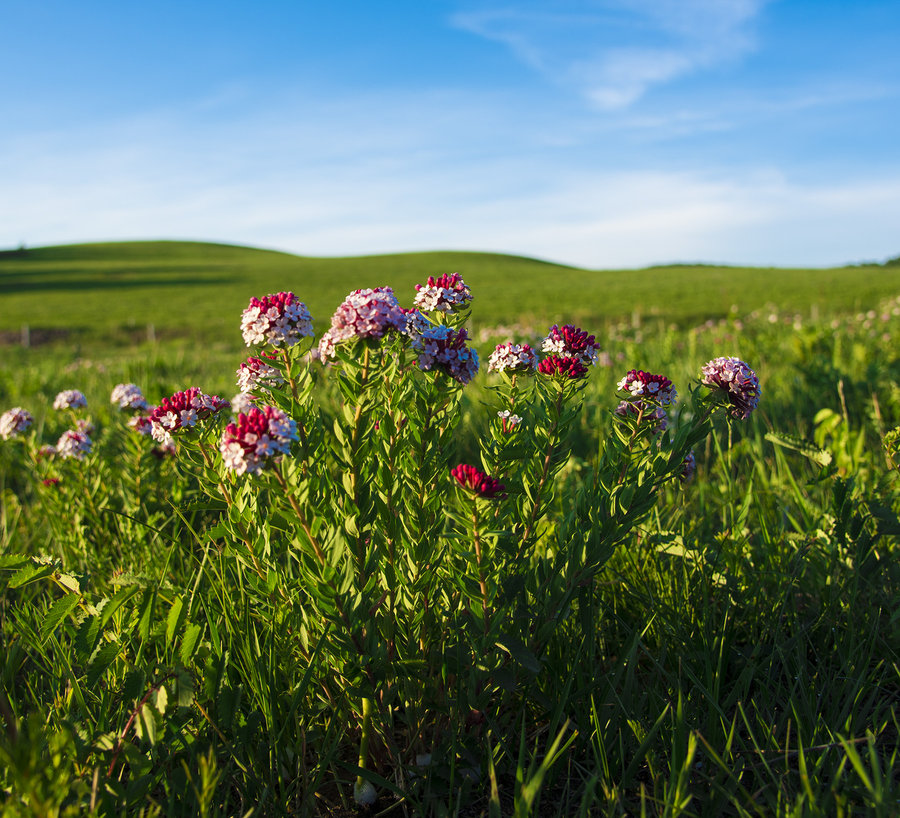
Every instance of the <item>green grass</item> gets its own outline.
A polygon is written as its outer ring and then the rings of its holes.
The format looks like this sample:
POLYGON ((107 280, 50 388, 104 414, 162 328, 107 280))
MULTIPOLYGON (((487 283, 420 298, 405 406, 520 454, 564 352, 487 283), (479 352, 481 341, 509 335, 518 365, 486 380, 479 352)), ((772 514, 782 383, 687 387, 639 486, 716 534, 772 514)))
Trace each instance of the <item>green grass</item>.
MULTIPOLYGON (((237 321, 250 296, 291 288, 309 303, 320 332, 337 303, 352 289, 392 283, 409 304, 413 285, 429 274, 458 269, 473 288, 475 327, 515 321, 574 321, 597 333, 613 365, 592 370, 559 488, 574 484, 607 432, 617 381, 631 367, 667 373, 683 395, 703 362, 718 354, 738 354, 759 372, 763 391, 759 409, 748 422, 722 428, 697 451, 698 473, 692 485, 669 487, 659 507, 622 546, 582 595, 542 658, 540 674, 521 682, 508 708, 464 729, 480 777, 476 783, 432 777, 403 804, 382 786, 380 805, 395 814, 716 816, 895 815, 900 794, 900 473, 890 468, 883 446, 887 432, 900 424, 900 286, 896 266, 823 270, 745 270, 696 266, 595 273, 504 256, 440 253, 348 259, 308 259, 244 248, 176 242, 45 248, 0 256, 1 326, 17 337, 23 314, 34 327, 88 327, 71 343, 8 352, 0 366, 0 412, 19 404, 34 412, 42 441, 54 442, 65 422, 48 407, 60 388, 82 388, 102 439, 121 424, 107 403, 113 384, 133 380, 152 402, 192 383, 230 397, 243 349, 237 321), (804 452, 774 444, 778 435, 804 439, 804 452), (160 341, 130 348, 153 322, 160 341), (822 447, 833 459, 827 471, 813 461, 822 447)), ((329 701, 309 680, 326 683, 333 670, 298 661, 293 635, 248 593, 246 569, 201 545, 215 509, 199 501, 195 484, 176 479, 176 462, 150 460, 144 515, 101 514, 96 525, 85 526, 84 495, 72 494, 69 506, 43 487, 12 446, 0 440, 0 560, 0 677, 0 815, 85 814, 116 814, 112 803, 166 815, 355 815, 349 804, 354 746, 345 740, 347 701, 329 701), (92 602, 141 587, 106 623, 103 646, 94 654, 80 614, 64 615, 68 591, 45 576, 19 576, 19 555, 49 555, 67 572, 88 575, 81 589, 92 602), (128 724, 138 702, 173 669, 194 678, 195 701, 174 707, 181 680, 167 679, 170 704, 155 745, 128 724), (192 599, 192 620, 206 627, 198 643, 165 648, 175 598, 192 599)), ((473 463, 487 419, 488 378, 483 372, 466 390, 457 445, 460 461, 473 463)), ((101 509, 131 490, 128 467, 110 459, 90 484, 101 509)), ((378 773, 396 782, 388 763, 378 773)))
POLYGON ((826 314, 864 309, 898 290, 896 268, 878 265, 828 269, 780 269, 676 265, 631 271, 590 271, 515 256, 461 252, 434 252, 343 258, 313 258, 245 247, 187 242, 128 242, 25 249, 0 253, 0 296, 5 307, 0 315, 0 339, 18 344, 23 326, 28 324, 33 344, 54 340, 94 347, 113 344, 130 345, 147 337, 149 324, 158 338, 179 338, 235 346, 233 329, 250 296, 291 289, 308 305, 320 329, 348 291, 362 287, 393 286, 401 302, 411 306, 415 284, 432 274, 459 271, 477 294, 475 328, 517 322, 540 327, 553 322, 573 322, 598 329, 637 314, 684 327, 728 314, 734 304, 744 314, 773 304, 781 310, 826 314))

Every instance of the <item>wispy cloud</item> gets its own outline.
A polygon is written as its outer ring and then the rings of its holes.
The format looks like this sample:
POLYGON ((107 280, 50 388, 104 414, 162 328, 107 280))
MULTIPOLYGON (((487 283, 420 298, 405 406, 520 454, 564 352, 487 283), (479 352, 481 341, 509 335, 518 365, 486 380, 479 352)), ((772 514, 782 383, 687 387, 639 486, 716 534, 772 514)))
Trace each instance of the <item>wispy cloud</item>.
POLYGON ((574 0, 563 0, 548 11, 545 3, 519 3, 515 7, 479 4, 451 16, 452 25, 507 46, 518 58, 556 83, 573 88, 599 109, 620 110, 635 103, 654 87, 743 56, 754 49, 753 22, 767 0, 574 0))
POLYGON ((0 246, 133 238, 205 239, 272 247, 310 255, 348 255, 446 248, 514 252, 598 269, 694 260, 736 263, 818 265, 896 255, 896 215, 900 210, 900 165, 863 177, 837 177, 815 184, 775 168, 724 166, 674 170, 658 165, 616 170, 567 162, 567 150, 549 157, 542 146, 513 141, 520 124, 507 118, 495 145, 464 140, 473 120, 492 126, 489 99, 447 107, 447 98, 434 102, 434 110, 419 96, 391 108, 385 98, 371 98, 280 107, 291 114, 247 115, 244 119, 199 129, 171 114, 148 116, 78 133, 69 131, 26 140, 0 139, 0 173, 5 182, 0 204, 0 246))

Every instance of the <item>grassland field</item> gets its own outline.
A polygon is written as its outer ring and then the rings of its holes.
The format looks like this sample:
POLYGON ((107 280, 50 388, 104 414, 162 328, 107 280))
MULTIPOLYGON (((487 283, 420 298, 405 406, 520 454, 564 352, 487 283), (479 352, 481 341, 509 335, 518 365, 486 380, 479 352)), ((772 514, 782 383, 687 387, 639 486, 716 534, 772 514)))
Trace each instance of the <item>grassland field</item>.
MULTIPOLYGON (((378 809, 409 815, 894 816, 900 795, 900 446, 889 433, 900 426, 900 266, 894 263, 825 269, 772 269, 677 265, 639 270, 589 271, 513 256, 452 252, 324 259, 199 242, 129 242, 0 252, 0 412, 22 405, 35 415, 36 442, 54 443, 67 421, 50 407, 59 389, 82 389, 98 431, 93 470, 80 484, 77 464, 61 463, 62 492, 37 480, 34 470, 57 466, 25 462, 16 447, 0 440, 0 645, 0 760, 0 814, 324 815, 356 816, 350 797, 358 715, 355 698, 322 699, 335 672, 314 662, 301 683, 296 640, 273 622, 300 623, 301 606, 279 606, 248 584, 246 566, 203 545, 214 521, 191 469, 142 453, 108 398, 115 383, 136 382, 152 403, 192 384, 230 399, 236 390, 234 371, 247 354, 238 325, 249 298, 289 289, 308 305, 319 335, 346 294, 358 288, 392 285, 405 307, 428 275, 459 271, 474 292, 471 329, 482 356, 482 371, 463 393, 454 462, 475 462, 491 418, 484 404, 493 398, 485 358, 511 325, 516 339, 536 343, 552 323, 575 323, 596 334, 604 354, 584 390, 584 407, 570 427, 571 454, 554 482, 559 512, 607 442, 618 379, 632 367, 668 374, 684 400, 703 363, 719 355, 738 355, 759 373, 763 397, 749 421, 721 423, 696 451, 697 476, 690 485, 666 484, 652 513, 620 544, 540 658, 540 671, 518 683, 474 739, 465 712, 450 713, 480 778, 461 785, 457 768, 422 785, 397 759, 381 760, 378 809), (151 683, 171 672, 195 678, 194 699, 154 717, 155 741, 132 726, 151 683), (39 567, 21 568, 22 554, 49 559, 84 579, 81 602, 39 567), (130 581, 143 590, 109 619, 89 612, 122 594, 130 581), (125 451, 160 482, 137 485, 117 453, 125 451), (572 741, 551 762, 548 745, 561 728, 572 741), (179 620, 180 600, 197 595, 190 621, 179 620), (74 489, 66 495, 65 479, 85 487, 93 512, 74 489), (137 491, 140 513, 118 514, 137 491), (119 647, 107 662, 98 641, 119 647), (85 648, 93 621, 105 623, 85 648), (311 678, 309 697, 293 696, 311 678)), ((329 420, 339 416, 340 392, 326 389, 321 402, 329 420)))

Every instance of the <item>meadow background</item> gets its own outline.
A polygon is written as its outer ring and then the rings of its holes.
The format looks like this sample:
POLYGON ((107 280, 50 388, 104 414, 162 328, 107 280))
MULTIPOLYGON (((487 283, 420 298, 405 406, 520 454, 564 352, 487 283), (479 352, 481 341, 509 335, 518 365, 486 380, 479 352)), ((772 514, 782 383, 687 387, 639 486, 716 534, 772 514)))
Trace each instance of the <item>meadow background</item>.
MULTIPOLYGON (((0 259, 5 349, 0 375, 0 407, 24 406, 34 413, 39 436, 52 443, 61 421, 49 406, 60 389, 84 390, 101 440, 115 439, 118 418, 107 397, 116 382, 138 382, 151 402, 193 384, 228 397, 236 391, 234 371, 247 354, 237 326, 249 296, 290 288, 309 304, 318 333, 348 290, 393 284, 402 303, 412 304, 413 283, 442 272, 461 271, 476 295, 471 328, 484 361, 495 344, 510 338, 535 343, 552 323, 571 320, 596 333, 602 349, 558 484, 560 504, 607 435, 617 380, 632 367, 669 374, 683 395, 705 361, 731 353, 751 362, 762 383, 763 399, 750 421, 720 428, 698 452, 696 480, 668 488, 656 510, 622 544, 596 579, 577 616, 515 688, 515 694, 458 762, 461 770, 438 770, 425 786, 384 760, 376 767, 381 797, 369 814, 714 815, 894 814, 899 793, 898 767, 898 454, 888 432, 900 424, 900 298, 896 265, 796 270, 677 266, 628 271, 590 271, 500 254, 433 253, 336 259, 310 258, 230 246, 170 242, 65 246, 6 252, 0 259), (31 347, 21 347, 21 318, 27 316, 31 347)), ((127 463, 110 462, 88 475, 85 492, 99 508, 89 515, 78 492, 60 506, 8 440, 0 447, 2 627, 5 735, 0 744, 7 814, 109 814, 117 810, 210 815, 352 814, 353 724, 298 690, 298 662, 268 631, 265 611, 253 613, 239 577, 225 560, 210 575, 198 548, 211 521, 189 501, 195 489, 151 493, 126 517, 112 511, 131 491, 127 463), (69 603, 83 594, 84 604, 122 605, 105 621, 102 642, 85 644, 84 621, 69 603), (201 588, 204 608, 179 621, 175 603, 192 588, 201 588), (179 704, 145 713, 159 682, 179 704)), ((486 429, 490 379, 484 371, 464 392, 454 458, 472 463, 486 429)), ((160 463, 159 486, 172 486, 172 463, 160 463)))

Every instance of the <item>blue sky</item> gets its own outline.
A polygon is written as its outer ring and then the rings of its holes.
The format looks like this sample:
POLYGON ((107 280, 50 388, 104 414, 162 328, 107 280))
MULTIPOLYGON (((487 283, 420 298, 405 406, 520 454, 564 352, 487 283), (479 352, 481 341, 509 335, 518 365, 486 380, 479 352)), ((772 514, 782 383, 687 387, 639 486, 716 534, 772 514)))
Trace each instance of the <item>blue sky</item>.
POLYGON ((308 255, 351 255, 426 249, 494 250, 603 269, 683 261, 818 266, 900 255, 900 4, 894 0, 556 0, 529 2, 495 0, 178 2, 0 0, 0 247, 116 239, 189 238, 270 247, 308 255))

